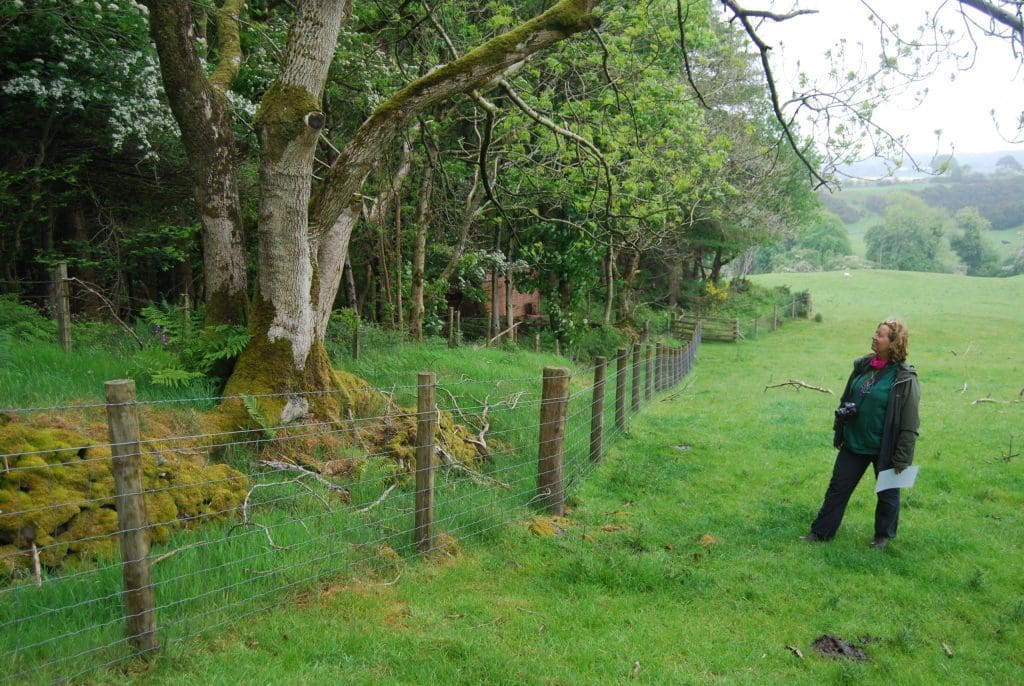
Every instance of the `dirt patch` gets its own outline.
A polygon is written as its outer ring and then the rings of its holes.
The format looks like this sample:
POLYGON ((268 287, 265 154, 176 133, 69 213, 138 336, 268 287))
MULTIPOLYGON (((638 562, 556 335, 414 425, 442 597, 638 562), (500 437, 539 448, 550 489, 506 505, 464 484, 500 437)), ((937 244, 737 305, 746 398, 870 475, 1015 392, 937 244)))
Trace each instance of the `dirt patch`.
POLYGON ((849 660, 860 662, 868 660, 864 650, 838 637, 826 634, 815 639, 811 646, 814 651, 826 657, 839 660, 849 660))

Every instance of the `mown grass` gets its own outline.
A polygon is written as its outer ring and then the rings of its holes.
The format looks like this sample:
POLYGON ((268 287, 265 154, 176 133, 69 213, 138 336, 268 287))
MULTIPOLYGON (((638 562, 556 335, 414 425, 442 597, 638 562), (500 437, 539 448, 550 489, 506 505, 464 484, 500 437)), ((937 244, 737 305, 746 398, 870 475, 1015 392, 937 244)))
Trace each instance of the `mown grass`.
POLYGON ((169 645, 151 665, 94 674, 95 683, 193 684, 276 683, 424 684, 785 683, 1019 683, 1024 681, 1024 589, 1019 570, 1024 519, 1024 403, 1013 403, 1024 389, 1024 360, 1020 353, 1024 279, 985 280, 943 275, 858 272, 849 280, 838 274, 774 275, 757 280, 811 291, 823 322, 801 321, 739 345, 705 344, 684 392, 669 394, 638 416, 598 469, 573 492, 572 509, 559 537, 535 538, 522 521, 494 530, 484 546, 469 545, 461 555, 427 562, 401 561, 394 569, 324 583, 317 594, 212 633, 169 645), (911 360, 921 372, 923 425, 916 458, 922 469, 917 487, 905 493, 900 535, 886 550, 870 550, 873 502, 870 476, 855 493, 840 534, 828 545, 799 542, 820 502, 834 456, 829 442, 834 395, 771 385, 793 379, 839 391, 853 357, 865 353, 876 322, 891 314, 902 314, 911 326, 911 360), (832 634, 865 648, 868 659, 860 663, 827 659, 810 650, 815 637, 832 634))

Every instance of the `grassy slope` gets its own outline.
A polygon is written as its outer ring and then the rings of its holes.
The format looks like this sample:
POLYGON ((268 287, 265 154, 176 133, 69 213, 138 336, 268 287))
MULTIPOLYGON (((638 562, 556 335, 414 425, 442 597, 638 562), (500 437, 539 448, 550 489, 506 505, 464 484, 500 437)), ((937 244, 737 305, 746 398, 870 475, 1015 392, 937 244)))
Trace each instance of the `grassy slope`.
POLYGON ((320 596, 262 616, 219 637, 171 645, 151 669, 132 679, 155 684, 212 683, 446 683, 573 684, 606 683, 1022 683, 1024 677, 1024 589, 1019 570, 1024 520, 1024 458, 1002 459, 1012 438, 1019 453, 1024 404, 971 403, 975 398, 1015 399, 1024 384, 1024 360, 1019 353, 1024 280, 979 280, 941 275, 858 272, 849 280, 837 274, 777 275, 760 280, 812 289, 823 323, 799 322, 741 345, 707 344, 685 393, 652 405, 579 492, 561 538, 534 538, 522 523, 506 527, 485 549, 472 548, 454 561, 404 564, 387 578, 367 579, 326 589, 320 596), (829 430, 835 397, 816 392, 764 386, 793 378, 838 390, 845 379, 850 359, 866 351, 876 321, 894 312, 906 316, 912 332, 911 359, 921 372, 923 429, 917 455, 922 471, 918 487, 906 494, 900 538, 886 551, 869 550, 873 501, 869 477, 855 494, 839 536, 827 545, 798 542, 820 502, 832 461, 829 430), (811 653, 810 643, 825 632, 853 641, 867 636, 868 663, 856 664, 828 661, 811 653), (803 651, 802 661, 786 645, 803 651))

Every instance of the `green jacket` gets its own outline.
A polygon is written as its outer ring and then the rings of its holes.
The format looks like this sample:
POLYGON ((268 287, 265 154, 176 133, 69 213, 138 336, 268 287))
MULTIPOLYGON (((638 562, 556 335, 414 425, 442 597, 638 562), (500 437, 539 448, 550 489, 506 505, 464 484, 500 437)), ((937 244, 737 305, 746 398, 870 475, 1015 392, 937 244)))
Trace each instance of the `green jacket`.
MULTIPOLYGON (((913 463, 914 451, 919 430, 919 412, 920 390, 916 370, 905 363, 899 363, 896 377, 889 395, 877 467, 879 471, 895 467, 905 468, 913 463)), ((872 355, 867 355, 854 361, 853 369, 840 400, 840 404, 850 400, 852 396, 854 379, 867 371, 872 355)), ((841 448, 843 439, 843 429, 841 421, 837 418, 834 423, 834 447, 841 448)))

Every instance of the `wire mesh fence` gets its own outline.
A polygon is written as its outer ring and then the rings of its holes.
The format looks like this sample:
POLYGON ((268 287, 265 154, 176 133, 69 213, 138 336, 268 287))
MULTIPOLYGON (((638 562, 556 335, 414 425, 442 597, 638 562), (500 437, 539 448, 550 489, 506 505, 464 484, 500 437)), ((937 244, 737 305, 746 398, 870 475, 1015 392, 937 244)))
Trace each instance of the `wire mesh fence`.
POLYGON ((530 513, 560 513, 559 506, 599 463, 605 447, 627 429, 629 418, 680 382, 691 369, 701 340, 700 326, 682 349, 642 341, 584 369, 547 368, 533 379, 421 379, 384 389, 364 387, 332 391, 343 408, 342 421, 318 421, 301 412, 289 421, 267 421, 272 416, 288 418, 287 407, 310 407, 318 393, 210 398, 214 410, 198 412, 193 401, 136 401, 131 382, 107 382, 107 403, 4 410, 2 422, 5 440, 0 485, 0 661, 0 681, 12 683, 74 681, 89 673, 198 636, 207 636, 288 599, 318 591, 325 583, 396 573, 402 559, 450 554, 467 541, 486 542, 503 524, 530 513), (557 389, 548 388, 548 376, 562 380, 557 389))

